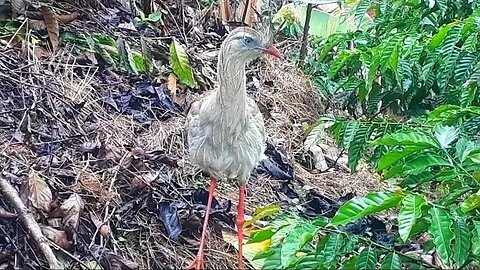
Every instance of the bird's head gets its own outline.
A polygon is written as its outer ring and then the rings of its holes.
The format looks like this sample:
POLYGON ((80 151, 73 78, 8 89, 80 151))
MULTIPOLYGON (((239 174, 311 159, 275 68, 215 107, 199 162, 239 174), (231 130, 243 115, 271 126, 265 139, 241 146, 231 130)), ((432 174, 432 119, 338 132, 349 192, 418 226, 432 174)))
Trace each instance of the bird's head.
POLYGON ((261 32, 249 27, 238 27, 232 31, 224 41, 222 47, 228 55, 234 57, 238 60, 242 60, 246 63, 251 61, 259 57, 263 54, 269 54, 273 56, 278 58, 282 58, 282 56, 278 49, 272 44, 271 39, 268 38, 268 35, 261 33, 261 32))

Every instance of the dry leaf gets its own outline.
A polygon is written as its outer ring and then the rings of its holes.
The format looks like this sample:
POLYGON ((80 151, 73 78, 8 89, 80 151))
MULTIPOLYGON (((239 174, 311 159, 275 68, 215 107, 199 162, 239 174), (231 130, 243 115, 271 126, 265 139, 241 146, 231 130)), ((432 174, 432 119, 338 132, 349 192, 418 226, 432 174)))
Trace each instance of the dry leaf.
POLYGON ((39 224, 40 227, 44 235, 53 242, 64 249, 69 249, 72 243, 73 242, 69 241, 65 232, 66 231, 58 230, 49 226, 44 226, 46 225, 39 224))
POLYGON ((75 20, 79 15, 80 14, 79 11, 75 11, 69 14, 62 15, 58 15, 56 16, 57 20, 61 22, 66 24, 71 22, 75 20))
POLYGON ((42 20, 38 20, 28 19, 28 26, 30 29, 37 30, 42 30, 46 29, 46 26, 44 21, 42 20))
POLYGON ((75 229, 75 231, 77 230, 79 225, 80 217, 83 211, 85 205, 83 200, 78 194, 74 193, 60 206, 63 216, 63 225, 71 227, 75 229))
POLYGON ((232 20, 232 11, 230 3, 230 1, 226 0, 220 0, 219 3, 220 17, 224 23, 232 20))
POLYGON ((31 1, 29 0, 12 0, 11 3, 12 7, 13 17, 15 18, 17 14, 22 13, 24 12, 31 3, 31 1))
POLYGON ((170 92, 171 91, 173 97, 176 93, 177 83, 177 76, 176 78, 175 74, 171 73, 168 78, 167 88, 170 92))
POLYGON ((86 0, 86 3, 92 7, 94 9, 96 9, 98 7, 99 3, 98 1, 100 0, 86 0))
MULTIPOLYGON (((33 170, 31 170, 29 175, 27 179, 23 181, 21 188, 21 193, 31 204, 34 208, 42 210, 46 213, 50 212, 50 207, 52 200, 52 193, 49 187, 45 181, 33 170)), ((25 204, 29 205, 28 203, 25 204)))
POLYGON ((58 41, 59 35, 59 27, 58 22, 56 16, 52 10, 52 9, 46 6, 42 6, 42 11, 45 23, 52 47, 52 51, 55 52, 58 46, 59 40, 58 41))
POLYGON ((135 262, 125 259, 118 255, 113 252, 107 248, 97 245, 92 245, 90 248, 91 253, 96 260, 100 262, 104 269, 113 270, 135 270, 139 269, 139 265, 135 262))
POLYGON ((110 229, 107 224, 103 224, 105 223, 103 222, 93 214, 90 211, 90 217, 92 221, 99 231, 100 233, 103 237, 108 238, 110 235, 110 229))
POLYGON ((13 213, 9 212, 0 206, 0 217, 3 218, 13 218, 17 217, 17 215, 13 213))

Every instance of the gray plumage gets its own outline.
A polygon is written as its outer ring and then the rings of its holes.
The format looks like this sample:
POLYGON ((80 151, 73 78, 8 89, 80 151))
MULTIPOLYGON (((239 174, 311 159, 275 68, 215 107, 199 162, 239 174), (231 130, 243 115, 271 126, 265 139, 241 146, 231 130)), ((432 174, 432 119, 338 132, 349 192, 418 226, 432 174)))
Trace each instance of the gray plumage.
POLYGON ((236 178, 241 185, 246 183, 252 170, 256 167, 259 161, 265 157, 263 153, 266 147, 264 121, 263 117, 255 101, 247 96, 246 87, 245 66, 251 61, 257 58, 267 51, 269 41, 259 32, 251 28, 239 27, 232 31, 222 44, 219 52, 217 68, 218 82, 218 88, 201 99, 193 103, 188 114, 186 124, 188 148, 191 161, 212 176, 218 179, 231 178, 236 178))

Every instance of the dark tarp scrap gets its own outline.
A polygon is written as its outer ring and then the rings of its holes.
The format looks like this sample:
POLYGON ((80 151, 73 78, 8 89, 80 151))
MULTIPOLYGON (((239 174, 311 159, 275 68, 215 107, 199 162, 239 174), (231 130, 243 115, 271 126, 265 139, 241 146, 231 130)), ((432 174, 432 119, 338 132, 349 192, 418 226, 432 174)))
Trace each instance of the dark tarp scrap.
POLYGON ((128 89, 119 93, 110 93, 102 98, 103 103, 108 105, 118 112, 124 114, 129 114, 133 116, 135 120, 141 123, 150 122, 150 114, 155 114, 156 117, 160 119, 165 119, 174 116, 182 115, 183 113, 181 107, 176 103, 172 99, 169 92, 163 84, 157 85, 153 85, 149 82, 143 81, 139 81, 134 84, 135 89, 128 89))
POLYGON ((160 202, 158 205, 158 212, 157 216, 162 222, 166 230, 168 237, 172 240, 177 241, 179 236, 182 231, 182 226, 179 219, 176 206, 171 202, 160 202))
POLYGON ((259 166, 257 168, 257 173, 266 173, 270 175, 275 179, 282 180, 293 180, 294 176, 293 166, 289 162, 286 152, 283 146, 279 145, 276 148, 272 145, 267 143, 267 148, 264 153, 268 158, 261 161, 259 166))
MULTIPOLYGON (((229 199, 224 204, 219 203, 217 199, 213 196, 212 205, 212 209, 210 214, 212 219, 218 220, 228 225, 229 226, 234 227, 235 225, 234 216, 230 212, 232 203, 229 199)), ((205 209, 208 202, 208 195, 209 195, 208 191, 202 188, 198 188, 191 191, 190 194, 185 195, 184 198, 192 203, 196 209, 205 209)))

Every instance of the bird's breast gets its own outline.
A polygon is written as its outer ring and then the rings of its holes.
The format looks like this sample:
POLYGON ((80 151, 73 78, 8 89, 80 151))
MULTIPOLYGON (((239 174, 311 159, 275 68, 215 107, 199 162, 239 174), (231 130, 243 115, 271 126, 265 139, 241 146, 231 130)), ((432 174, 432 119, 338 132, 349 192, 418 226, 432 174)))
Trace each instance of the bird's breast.
POLYGON ((218 120, 203 124, 189 130, 188 139, 188 144, 191 160, 203 169, 217 177, 225 178, 244 178, 249 176, 261 157, 265 148, 265 139, 263 134, 259 128, 247 123, 243 125, 223 125, 220 118, 218 120))

